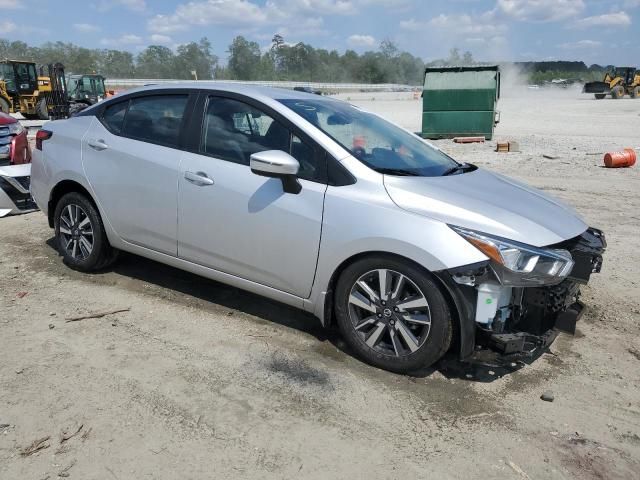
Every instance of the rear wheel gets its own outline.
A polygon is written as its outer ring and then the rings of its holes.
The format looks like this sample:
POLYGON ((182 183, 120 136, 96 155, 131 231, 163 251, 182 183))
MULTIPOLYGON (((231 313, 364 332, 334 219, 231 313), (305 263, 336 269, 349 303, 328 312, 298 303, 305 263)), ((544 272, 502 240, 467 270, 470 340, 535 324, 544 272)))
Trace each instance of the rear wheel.
POLYGON ((595 94, 595 98, 599 100, 604 99, 606 96, 606 94, 595 94))
POLYGON ((40 120, 48 120, 49 118, 49 113, 47 103, 45 98, 41 98, 38 102, 36 106, 36 110, 37 116, 40 120))
POLYGON ((631 97, 635 99, 640 98, 640 86, 636 86, 632 91, 631 93, 631 97))
POLYGON ((54 226, 57 245, 65 263, 71 268, 85 272, 99 270, 106 267, 116 259, 117 251, 110 246, 100 216, 92 202, 84 195, 76 192, 72 192, 64 195, 56 205, 54 216, 54 226))
POLYGON ((336 314, 339 326, 345 340, 359 356, 372 365, 398 373, 406 373, 428 367, 440 359, 449 348, 452 335, 451 315, 448 304, 438 286, 429 274, 409 261, 380 255, 359 260, 347 267, 340 277, 336 290, 336 314))
POLYGON ((620 99, 624 96, 625 92, 624 88, 622 86, 618 85, 612 89, 611 94, 613 99, 620 99))
POLYGON ((3 98, 0 98, 0 112, 8 114, 9 112, 10 114, 10 106, 8 102, 3 98))

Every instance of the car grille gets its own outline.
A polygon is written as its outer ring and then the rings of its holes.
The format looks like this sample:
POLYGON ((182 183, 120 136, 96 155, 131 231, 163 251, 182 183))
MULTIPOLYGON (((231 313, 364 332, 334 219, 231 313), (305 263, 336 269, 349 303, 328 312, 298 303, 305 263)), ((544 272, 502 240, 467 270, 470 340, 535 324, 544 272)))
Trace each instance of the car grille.
POLYGON ((20 177, 13 177, 25 190, 29 190, 30 188, 30 176, 24 176, 20 177))
POLYGON ((9 165, 10 161, 10 145, 13 137, 9 134, 9 128, 5 126, 0 126, 0 166, 9 165))

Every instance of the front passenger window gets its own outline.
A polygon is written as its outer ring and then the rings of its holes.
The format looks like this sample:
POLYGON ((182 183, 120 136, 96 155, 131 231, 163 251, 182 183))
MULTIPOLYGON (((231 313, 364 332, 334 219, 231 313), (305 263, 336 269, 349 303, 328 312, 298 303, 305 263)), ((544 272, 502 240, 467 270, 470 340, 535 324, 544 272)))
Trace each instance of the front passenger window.
POLYGON ((245 165, 249 165, 250 156, 254 153, 267 150, 282 150, 288 152, 290 143, 290 133, 288 129, 268 115, 245 103, 232 99, 211 97, 209 100, 205 117, 202 145, 202 151, 218 158, 245 165))

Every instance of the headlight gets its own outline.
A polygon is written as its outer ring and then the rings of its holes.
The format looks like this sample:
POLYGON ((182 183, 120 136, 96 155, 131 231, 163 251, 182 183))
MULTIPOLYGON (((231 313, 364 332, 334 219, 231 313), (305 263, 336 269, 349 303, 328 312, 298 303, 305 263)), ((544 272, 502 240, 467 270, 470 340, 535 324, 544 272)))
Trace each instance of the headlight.
POLYGON ((24 127, 18 122, 7 125, 9 126, 9 133, 12 135, 17 135, 21 134, 24 130, 24 127))
POLYGON ((567 250, 559 249, 549 249, 539 248, 500 238, 460 227, 449 226, 455 231, 490 258, 495 272, 502 285, 521 286, 535 286, 560 283, 571 271, 574 264, 571 254, 567 250))

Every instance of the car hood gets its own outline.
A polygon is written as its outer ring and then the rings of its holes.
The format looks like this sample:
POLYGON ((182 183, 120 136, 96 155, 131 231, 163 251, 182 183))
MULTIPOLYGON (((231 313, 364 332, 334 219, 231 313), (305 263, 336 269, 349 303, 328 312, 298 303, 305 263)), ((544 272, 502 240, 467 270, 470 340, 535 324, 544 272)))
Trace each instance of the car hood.
POLYGON ((438 220, 449 224, 476 230, 538 247, 550 245, 578 236, 589 227, 572 208, 536 189, 504 176, 480 169, 468 173, 439 177, 403 177, 384 175, 384 181, 387 191, 394 203, 403 209, 438 220))

